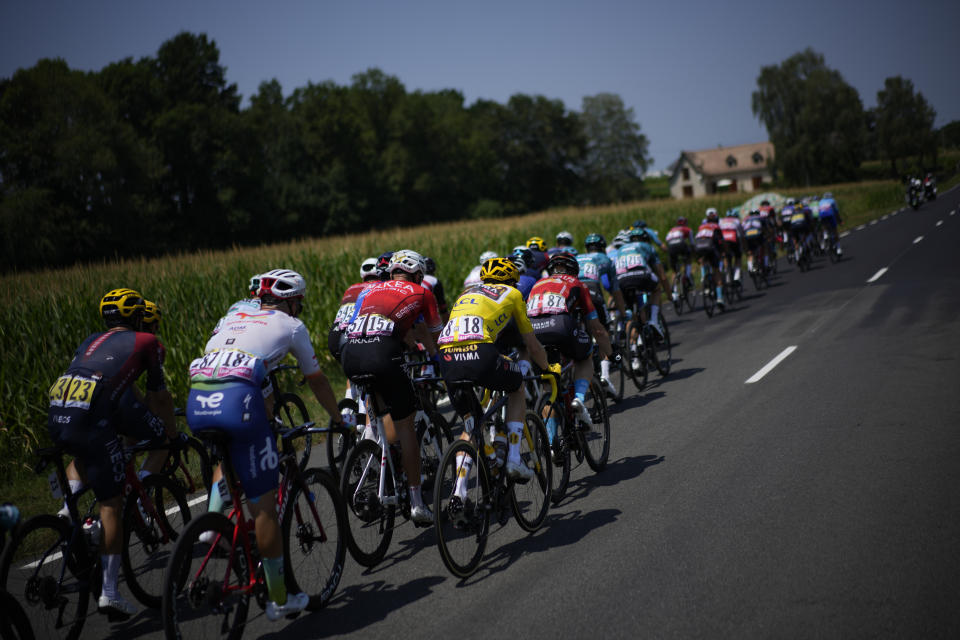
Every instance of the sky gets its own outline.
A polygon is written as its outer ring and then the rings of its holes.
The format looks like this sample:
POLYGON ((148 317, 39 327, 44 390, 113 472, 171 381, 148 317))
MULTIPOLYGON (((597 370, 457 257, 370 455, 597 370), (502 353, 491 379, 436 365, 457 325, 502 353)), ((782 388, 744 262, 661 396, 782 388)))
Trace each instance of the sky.
POLYGON ((605 92, 619 94, 650 143, 651 169, 664 170, 684 151, 764 141, 768 133, 751 112, 751 95, 762 67, 776 64, 811 46, 858 91, 865 107, 873 107, 885 78, 898 75, 911 80, 937 112, 936 127, 960 118, 960 0, 875 1, 821 0, 788 3, 756 0, 631 2, 624 0, 488 0, 465 2, 458 0, 260 0, 0 0, 0 79, 45 58, 62 57, 73 69, 96 70, 127 57, 154 56, 162 43, 182 31, 207 34, 217 45, 230 82, 236 84, 246 106, 262 82, 277 78, 286 95, 312 81, 349 85, 353 75, 375 67, 398 79, 409 92, 457 89, 468 106, 480 98, 505 103, 517 92, 562 100, 568 110, 580 110, 583 97, 605 92))

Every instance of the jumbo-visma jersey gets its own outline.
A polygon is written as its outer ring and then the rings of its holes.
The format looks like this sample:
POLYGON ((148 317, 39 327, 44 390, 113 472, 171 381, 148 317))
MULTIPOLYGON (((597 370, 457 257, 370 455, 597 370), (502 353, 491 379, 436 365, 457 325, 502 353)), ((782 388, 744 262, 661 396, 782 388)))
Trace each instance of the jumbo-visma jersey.
POLYGON ((454 305, 447 323, 436 342, 441 348, 445 347, 483 343, 493 343, 512 318, 514 319, 521 334, 533 332, 532 327, 526 313, 526 306, 520 291, 510 286, 499 284, 478 284, 470 287, 461 294, 454 305))

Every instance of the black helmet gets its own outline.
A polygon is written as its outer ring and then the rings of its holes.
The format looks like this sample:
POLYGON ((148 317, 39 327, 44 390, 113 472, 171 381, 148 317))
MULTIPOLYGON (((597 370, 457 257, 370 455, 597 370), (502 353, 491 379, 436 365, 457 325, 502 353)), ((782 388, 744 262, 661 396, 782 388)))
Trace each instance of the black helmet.
POLYGON ((575 276, 579 275, 579 264, 574 256, 566 252, 562 252, 554 255, 550 258, 546 266, 546 270, 550 275, 554 275, 557 270, 575 276))

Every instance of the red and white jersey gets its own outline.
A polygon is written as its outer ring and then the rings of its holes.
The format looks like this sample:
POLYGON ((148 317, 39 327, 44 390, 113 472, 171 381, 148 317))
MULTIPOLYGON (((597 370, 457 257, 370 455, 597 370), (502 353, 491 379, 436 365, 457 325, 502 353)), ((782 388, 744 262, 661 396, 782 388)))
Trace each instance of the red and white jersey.
POLYGON ((665 241, 668 246, 674 246, 684 244, 693 240, 693 233, 689 226, 675 226, 669 230, 665 238, 665 241))
POLYGON ((333 327, 338 330, 343 330, 352 315, 356 301, 363 290, 379 281, 374 280, 355 283, 350 286, 342 296, 338 310, 334 320, 333 327))
POLYGON ((239 311, 223 318, 219 332, 211 337, 205 347, 205 353, 220 350, 240 350, 254 355, 264 361, 267 371, 274 369, 288 353, 293 353, 303 374, 308 377, 321 370, 304 322, 281 311, 273 309, 262 309, 257 311, 239 311))
POLYGON ((376 282, 361 291, 358 297, 346 331, 349 339, 378 336, 391 336, 402 338, 415 323, 422 320, 430 331, 434 333, 439 332, 443 325, 433 293, 419 284, 402 280, 391 280, 383 282, 376 282))
POLYGON ((738 217, 729 216, 720 219, 719 224, 723 237, 724 241, 730 243, 738 243, 743 235, 743 227, 738 217))
POLYGON ((699 248, 704 248, 712 246, 717 246, 722 240, 722 233, 718 223, 710 222, 704 222, 699 227, 695 239, 696 246, 699 248))
POLYGON ((568 313, 579 308, 583 313, 584 318, 596 317, 596 311, 589 291, 586 287, 577 277, 566 274, 556 274, 540 280, 533 286, 527 300, 527 316, 532 317, 568 313))

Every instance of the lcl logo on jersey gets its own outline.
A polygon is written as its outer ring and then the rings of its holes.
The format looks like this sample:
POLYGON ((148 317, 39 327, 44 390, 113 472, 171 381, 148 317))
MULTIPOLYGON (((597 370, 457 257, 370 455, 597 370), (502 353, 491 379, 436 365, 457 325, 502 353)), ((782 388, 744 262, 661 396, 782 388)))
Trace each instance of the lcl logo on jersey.
POLYGON ((217 392, 207 396, 197 395, 196 399, 200 404, 203 409, 212 408, 214 409, 219 408, 225 395, 221 392, 217 392))

